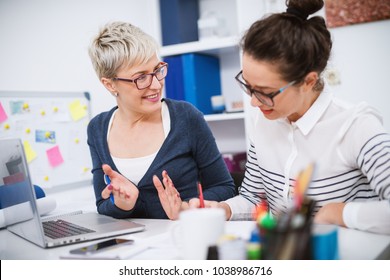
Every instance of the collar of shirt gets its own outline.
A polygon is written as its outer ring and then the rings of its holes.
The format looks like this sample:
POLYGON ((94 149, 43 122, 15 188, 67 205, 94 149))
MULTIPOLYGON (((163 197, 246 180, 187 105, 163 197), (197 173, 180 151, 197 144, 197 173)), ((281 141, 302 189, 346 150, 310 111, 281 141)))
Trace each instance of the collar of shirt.
POLYGON ((324 113, 331 102, 333 96, 334 95, 327 91, 322 91, 324 92, 320 93, 317 99, 308 110, 295 124, 302 133, 302 134, 306 136, 314 127, 324 113))

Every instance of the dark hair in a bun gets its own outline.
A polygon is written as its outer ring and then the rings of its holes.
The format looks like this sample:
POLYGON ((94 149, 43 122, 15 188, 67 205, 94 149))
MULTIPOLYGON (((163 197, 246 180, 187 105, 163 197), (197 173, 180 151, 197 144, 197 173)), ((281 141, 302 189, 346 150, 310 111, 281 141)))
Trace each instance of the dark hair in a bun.
MULTIPOLYGON (((330 56, 332 45, 331 35, 326 25, 324 18, 320 16, 309 16, 320 10, 324 5, 324 0, 286 0, 287 12, 273 14, 255 22, 249 29, 241 40, 241 46, 244 52, 257 60, 264 60, 275 64, 278 68, 283 78, 287 81, 293 81, 302 82, 306 75, 310 72, 314 71, 320 74, 325 69, 330 56)), ((323 81, 319 79, 314 89, 321 91, 323 88, 323 81)))

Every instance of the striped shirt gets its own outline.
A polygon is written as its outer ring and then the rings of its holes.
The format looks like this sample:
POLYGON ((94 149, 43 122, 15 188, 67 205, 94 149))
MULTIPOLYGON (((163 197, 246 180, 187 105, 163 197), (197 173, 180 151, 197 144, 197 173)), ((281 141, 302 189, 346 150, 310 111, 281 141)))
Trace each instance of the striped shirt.
MULTIPOLYGON (((273 214, 285 212, 291 204, 293 195, 292 190, 297 175, 311 163, 316 163, 312 181, 306 193, 308 197, 316 200, 315 213, 324 205, 331 202, 350 202, 373 201, 390 199, 390 135, 384 130, 378 113, 372 108, 364 103, 357 105, 351 105, 334 98, 332 94, 324 91, 305 114, 298 121, 291 123, 287 119, 271 120, 266 119, 260 111, 256 113, 250 137, 250 145, 246 167, 245 177, 240 188, 240 195, 226 201, 232 210, 232 219, 246 219, 251 218, 254 205, 259 203, 262 199, 266 199, 273 214)), ((356 217, 345 217, 356 221, 356 217)))

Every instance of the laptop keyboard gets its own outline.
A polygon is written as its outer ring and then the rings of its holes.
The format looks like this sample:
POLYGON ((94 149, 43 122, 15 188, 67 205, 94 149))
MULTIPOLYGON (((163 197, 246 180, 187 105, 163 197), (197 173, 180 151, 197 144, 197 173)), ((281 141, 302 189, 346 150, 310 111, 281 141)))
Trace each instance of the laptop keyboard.
POLYGON ((79 235, 81 234, 95 232, 93 230, 79 226, 75 224, 59 219, 58 220, 48 221, 43 222, 43 227, 45 235, 53 239, 63 238, 66 237, 79 235))

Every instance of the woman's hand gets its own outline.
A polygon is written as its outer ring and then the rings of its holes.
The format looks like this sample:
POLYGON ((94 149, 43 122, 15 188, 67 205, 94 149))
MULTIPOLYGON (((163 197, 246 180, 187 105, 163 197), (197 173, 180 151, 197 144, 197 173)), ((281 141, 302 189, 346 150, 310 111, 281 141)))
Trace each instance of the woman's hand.
POLYGON ((343 220, 343 210, 345 206, 345 203, 329 203, 320 208, 320 209, 317 213, 314 218, 314 222, 316 223, 323 224, 334 224, 342 226, 346 227, 345 226, 345 224, 343 220))
MULTIPOLYGON (((226 221, 227 220, 229 220, 231 216, 231 210, 229 205, 223 202, 219 202, 215 201, 204 200, 205 209, 206 208, 222 208, 225 212, 226 221)), ((198 198, 194 198, 189 201, 189 208, 200 208, 200 201, 198 198)))
POLYGON ((162 173, 163 182, 161 182, 159 178, 155 175, 153 177, 153 182, 157 190, 160 201, 165 212, 169 219, 174 220, 178 219, 179 214, 181 210, 188 208, 187 203, 181 201, 180 194, 179 194, 167 172, 164 170, 162 173))
POLYGON ((119 173, 115 171, 107 164, 103 164, 102 168, 104 172, 110 179, 111 183, 105 188, 103 190, 101 194, 103 199, 109 199, 111 192, 114 196, 115 205, 119 208, 126 211, 133 209, 138 198, 139 192, 138 188, 126 178, 119 173))

